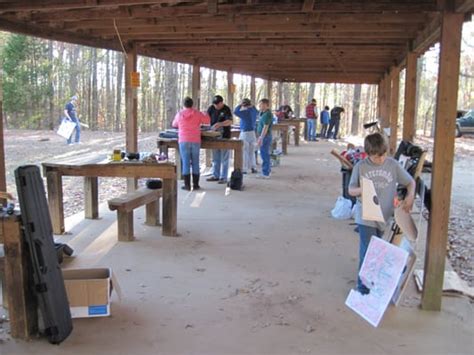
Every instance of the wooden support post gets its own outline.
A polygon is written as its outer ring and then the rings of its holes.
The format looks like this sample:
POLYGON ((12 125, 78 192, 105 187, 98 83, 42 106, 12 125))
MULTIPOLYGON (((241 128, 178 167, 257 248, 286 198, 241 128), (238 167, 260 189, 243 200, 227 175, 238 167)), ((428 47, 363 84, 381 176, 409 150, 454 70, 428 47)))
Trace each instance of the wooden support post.
POLYGON ((396 67, 394 67, 391 73, 391 82, 392 86, 391 93, 391 98, 390 129, 390 133, 389 146, 391 155, 395 154, 397 144, 398 130, 398 119, 399 97, 399 88, 400 70, 396 67))
POLYGON ((383 79, 381 79, 377 86, 377 119, 380 119, 382 116, 382 111, 383 111, 382 107, 383 105, 382 106, 383 97, 382 99, 383 93, 382 89, 383 85, 383 79))
POLYGON ((422 300, 422 308, 426 310, 441 310, 441 305, 446 253, 451 195, 455 132, 455 121, 457 106, 458 85, 460 65, 460 47, 464 14, 458 13, 444 12, 442 15, 438 82, 436 103, 434 149, 433 158, 433 169, 431 187, 431 193, 432 207, 428 227, 428 232, 424 271, 424 278, 422 300))
POLYGON ((250 86, 250 99, 253 105, 257 106, 256 97, 256 86, 255 77, 253 76, 251 77, 250 86))
POLYGON ((132 241, 136 238, 134 238, 133 211, 128 211, 119 209, 117 210, 118 234, 118 241, 132 241))
POLYGON ((47 181, 47 185, 48 203, 53 230, 53 234, 64 234, 65 230, 64 221, 63 193, 62 186, 62 176, 57 172, 47 172, 46 175, 47 181))
POLYGON ((200 101, 201 85, 201 81, 200 66, 198 65, 193 65, 192 80, 192 97, 194 101, 194 105, 195 109, 200 110, 200 101))
POLYGON ((162 233, 163 236, 177 236, 177 232, 176 228, 177 222, 177 181, 172 179, 163 179, 163 210, 162 233))
POLYGON ((227 104, 231 109, 232 113, 233 112, 234 106, 234 84, 233 79, 234 73, 233 75, 232 71, 228 71, 227 74, 227 104))
POLYGON ((407 54, 406 64, 405 87, 404 119, 403 124, 403 140, 405 140, 413 142, 416 132, 416 123, 417 81, 417 56, 415 52, 411 52, 407 54))
POLYGON ((267 80, 267 88, 266 97, 269 101, 270 110, 272 107, 272 91, 273 82, 271 80, 267 80))
MULTIPOLYGON (((0 65, 0 191, 6 191, 6 176, 5 161, 4 138, 3 115, 3 100, 2 77, 2 73, 1 62, 0 65)), ((0 199, 0 205, 6 200, 0 199)))
POLYGON ((37 306, 36 297, 29 281, 30 275, 29 276, 30 269, 28 253, 22 236, 20 219, 19 215, 1 216, 1 224, 5 254, 5 282, 3 286, 7 291, 7 298, 11 332, 11 337, 27 340, 37 333, 37 306))
MULTIPOLYGON (((138 140, 137 133, 138 109, 137 88, 132 81, 132 75, 137 72, 137 56, 136 47, 132 45, 131 49, 125 54, 125 95, 126 117, 126 148, 127 152, 138 152, 138 146, 137 142, 138 140)), ((137 179, 131 178, 127 178, 127 190, 130 192, 136 190, 137 186, 137 179)))
POLYGON ((382 129, 391 127, 390 126, 391 104, 391 84, 392 84, 390 75, 388 73, 385 77, 384 82, 383 88, 382 88, 384 92, 384 99, 383 103, 384 105, 383 110, 384 114, 382 117, 382 121, 381 125, 380 125, 382 129))
POLYGON ((160 199, 157 200, 152 202, 148 204, 146 204, 146 219, 145 224, 151 226, 161 226, 160 219, 160 199))
POLYGON ((84 177, 84 188, 85 210, 85 218, 90 219, 98 219, 99 215, 98 202, 98 177, 84 177))

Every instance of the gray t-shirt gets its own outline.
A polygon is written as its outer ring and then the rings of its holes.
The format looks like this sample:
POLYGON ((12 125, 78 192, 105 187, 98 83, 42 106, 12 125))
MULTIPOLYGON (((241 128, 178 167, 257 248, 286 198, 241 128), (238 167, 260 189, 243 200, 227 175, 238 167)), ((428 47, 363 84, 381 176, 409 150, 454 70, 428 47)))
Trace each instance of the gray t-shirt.
MULTIPOLYGON (((382 165, 375 165, 368 157, 356 164, 353 169, 349 186, 351 188, 356 188, 360 187, 360 183, 361 177, 367 178, 373 182, 385 221, 388 221, 394 212, 394 199, 397 193, 397 184, 404 186, 409 185, 413 179, 407 171, 393 158, 387 157, 382 165)), ((362 220, 362 213, 361 198, 359 197, 355 206, 355 223, 378 228, 382 232, 385 228, 385 224, 380 222, 362 220)))

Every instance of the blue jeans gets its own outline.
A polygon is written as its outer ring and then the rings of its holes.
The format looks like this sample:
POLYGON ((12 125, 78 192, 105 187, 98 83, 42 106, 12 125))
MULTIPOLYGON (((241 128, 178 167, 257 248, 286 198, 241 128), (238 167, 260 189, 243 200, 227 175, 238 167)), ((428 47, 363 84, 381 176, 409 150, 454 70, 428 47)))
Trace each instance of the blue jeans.
POLYGON ((271 134, 267 134, 264 138, 261 146, 260 147, 260 152, 262 160, 262 175, 267 176, 269 176, 271 171, 270 152, 272 140, 272 136, 271 134))
POLYGON ((316 119, 307 119, 308 129, 308 139, 311 140, 316 140, 316 128, 317 122, 316 124, 316 119))
POLYGON ((179 147, 181 157, 182 165, 182 175, 190 175, 191 171, 191 165, 192 167, 192 175, 200 175, 200 143, 180 142, 179 147))
POLYGON ((214 177, 223 180, 227 180, 228 174, 229 159, 230 151, 225 149, 212 149, 213 163, 213 173, 212 173, 214 177))
MULTIPOLYGON (((75 123, 76 124, 75 133, 75 143, 78 143, 80 140, 80 133, 81 131, 80 124, 78 119, 72 119, 71 121, 75 123)), ((72 138, 73 134, 71 134, 71 136, 67 140, 67 144, 71 144, 72 142, 72 138)))
MULTIPOLYGON (((359 273, 369 245, 372 236, 382 237, 383 231, 378 230, 377 228, 358 224, 360 240, 359 251, 359 260, 358 273, 359 273)), ((357 289, 362 292, 367 291, 366 287, 358 276, 357 285, 357 289)))

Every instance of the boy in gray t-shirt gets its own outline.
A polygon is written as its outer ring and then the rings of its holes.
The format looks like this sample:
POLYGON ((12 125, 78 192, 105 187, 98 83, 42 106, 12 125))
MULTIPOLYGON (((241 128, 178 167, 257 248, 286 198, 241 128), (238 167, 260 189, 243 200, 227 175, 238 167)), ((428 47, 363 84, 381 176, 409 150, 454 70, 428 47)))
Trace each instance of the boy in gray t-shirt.
MULTIPOLYGON (((384 136, 379 133, 374 133, 366 137, 364 143, 365 152, 368 154, 368 158, 361 161, 355 165, 353 169, 349 186, 349 194, 353 196, 359 197, 355 206, 355 219, 358 226, 360 238, 359 257, 359 271, 367 250, 371 237, 374 236, 381 237, 385 228, 385 224, 380 222, 369 221, 362 219, 362 207, 360 198, 362 191, 360 181, 362 177, 369 179, 373 182, 385 221, 387 221, 394 214, 394 200, 397 195, 397 185, 406 186, 408 190, 407 195, 402 202, 402 208, 410 213, 414 202, 415 190, 415 181, 409 174, 396 160, 387 156, 388 145, 384 136)), ((370 292, 358 277, 357 289, 363 294, 370 292)))

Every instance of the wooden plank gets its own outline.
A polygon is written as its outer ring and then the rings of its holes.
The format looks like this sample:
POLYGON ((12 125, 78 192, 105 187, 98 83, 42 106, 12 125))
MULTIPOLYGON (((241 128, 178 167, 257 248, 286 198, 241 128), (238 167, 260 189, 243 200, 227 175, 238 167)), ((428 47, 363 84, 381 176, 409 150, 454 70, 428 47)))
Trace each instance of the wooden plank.
POLYGON ((436 114, 433 161, 433 168, 431 189, 432 207, 429 221, 426 253, 425 257, 423 290, 421 306, 424 310, 441 310, 442 291, 446 254, 451 195, 455 132, 455 120, 452 118, 456 116, 460 57, 460 48, 464 15, 444 12, 442 18, 438 83, 436 103, 436 114))
MULTIPOLYGON (((2 85, 3 81, 2 74, 3 72, 2 67, 2 63, 0 63, 0 191, 7 192, 6 179, 5 159, 4 140, 3 115, 3 90, 2 85)), ((0 200, 0 204, 6 202, 5 198, 1 197, 0 200)))
POLYGON ((99 215, 98 200, 98 177, 84 177, 84 188, 85 210, 85 218, 90 219, 98 219, 99 215))
POLYGON ((416 126, 416 113, 417 91, 417 54, 414 52, 408 52, 406 62, 405 87, 404 103, 403 134, 403 140, 413 142, 416 132, 415 128, 416 126))
POLYGON ((53 228, 53 233, 60 235, 65 233, 64 219, 63 192, 62 187, 62 176, 60 172, 54 171, 47 171, 46 174, 47 186, 48 202, 52 226, 53 228))
POLYGON ((207 1, 208 5, 208 12, 211 14, 217 14, 218 12, 218 1, 216 0, 209 0, 207 1))
POLYGON ((174 237, 178 236, 177 231, 177 181, 172 179, 163 179, 163 211, 162 234, 164 236, 170 236, 174 237))
POLYGON ((108 205, 110 210, 118 210, 131 211, 139 207, 155 201, 161 197, 162 191, 161 189, 155 189, 141 188, 133 192, 127 193, 116 198, 108 200, 108 205))
POLYGON ((3 288, 7 289, 7 299, 10 321, 11 337, 27 340, 31 339, 36 334, 38 329, 37 308, 36 298, 29 281, 30 276, 28 272, 29 268, 28 255, 22 235, 19 215, 7 217, 3 216, 0 223, 3 230, 4 238, 5 262, 5 275, 3 288))
POLYGON ((194 107, 198 110, 200 110, 200 105, 201 85, 201 79, 200 66, 195 64, 194 66, 193 64, 192 81, 192 97, 194 101, 194 107))
POLYGON ((399 98, 399 94, 400 72, 397 67, 393 67, 391 74, 391 81, 392 85, 391 94, 391 105, 390 124, 390 128, 389 149, 391 155, 395 154, 396 149, 397 145, 398 131, 398 120, 399 98))
POLYGON ((304 0, 302 8, 303 13, 304 12, 312 12, 314 8, 315 0, 304 0))
POLYGON ((43 163, 43 169, 48 180, 48 175, 60 174, 66 176, 85 176, 108 177, 122 177, 126 178, 130 177, 143 178, 161 178, 176 179, 176 168, 174 164, 166 163, 161 164, 136 162, 116 162, 118 163, 98 164, 87 164, 79 165, 65 164, 43 163))
POLYGON ((133 211, 125 211, 118 209, 117 212, 118 235, 118 241, 132 241, 136 238, 134 236, 133 215, 134 215, 133 211))
MULTIPOLYGON (((130 50, 125 54, 125 95, 126 117, 125 127, 126 141, 126 148, 127 152, 138 152, 138 107, 137 88, 132 85, 131 75, 137 71, 137 54, 135 46, 131 46, 130 50)), ((131 192, 137 189, 137 178, 129 178, 127 181, 127 191, 131 192)))

